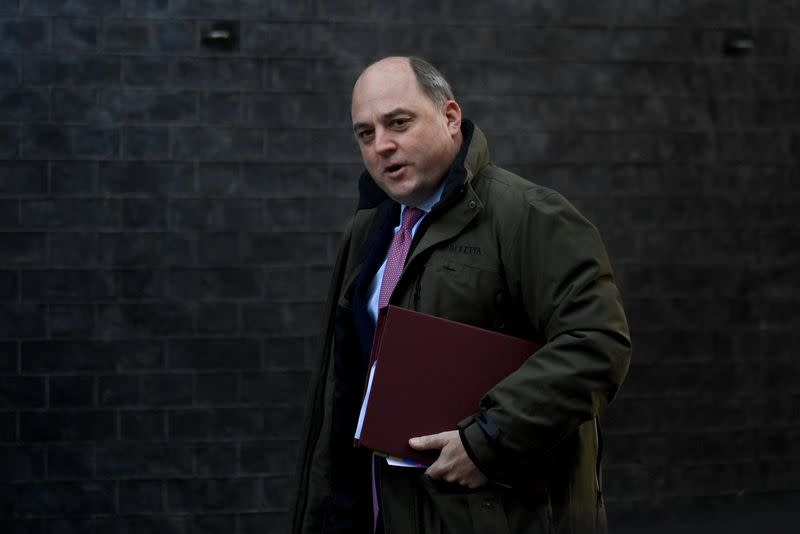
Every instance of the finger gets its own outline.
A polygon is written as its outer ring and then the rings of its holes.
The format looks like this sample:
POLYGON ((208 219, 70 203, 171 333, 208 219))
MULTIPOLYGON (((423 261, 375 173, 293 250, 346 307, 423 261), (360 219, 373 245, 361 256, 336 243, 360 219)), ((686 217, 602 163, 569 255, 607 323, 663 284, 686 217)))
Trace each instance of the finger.
POLYGON ((443 437, 442 433, 438 434, 416 437, 409 439, 409 445, 416 450, 440 449, 445 445, 446 441, 443 437))

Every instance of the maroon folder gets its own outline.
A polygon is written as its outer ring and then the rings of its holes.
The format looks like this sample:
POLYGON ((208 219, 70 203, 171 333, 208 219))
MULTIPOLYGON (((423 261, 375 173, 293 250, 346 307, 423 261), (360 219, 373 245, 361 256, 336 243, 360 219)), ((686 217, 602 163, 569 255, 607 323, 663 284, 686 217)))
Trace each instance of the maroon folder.
POLYGON ((429 464, 436 460, 439 451, 421 452, 408 446, 408 438, 457 429, 457 422, 478 411, 480 398, 496 384, 516 369, 541 346, 535 342, 389 305, 380 315, 373 345, 370 366, 377 361, 358 443, 380 453, 429 464))

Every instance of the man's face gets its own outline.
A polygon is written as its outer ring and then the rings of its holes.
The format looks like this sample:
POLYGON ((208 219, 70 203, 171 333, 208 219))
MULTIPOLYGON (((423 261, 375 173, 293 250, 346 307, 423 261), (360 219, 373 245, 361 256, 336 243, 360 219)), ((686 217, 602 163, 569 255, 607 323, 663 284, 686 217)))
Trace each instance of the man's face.
POLYGON ((354 132, 359 145, 365 166, 379 187, 395 200, 403 204, 416 206, 430 196, 437 187, 452 163, 460 147, 461 111, 453 100, 440 109, 422 92, 406 59, 390 58, 377 63, 365 71, 354 86, 351 111, 354 132))

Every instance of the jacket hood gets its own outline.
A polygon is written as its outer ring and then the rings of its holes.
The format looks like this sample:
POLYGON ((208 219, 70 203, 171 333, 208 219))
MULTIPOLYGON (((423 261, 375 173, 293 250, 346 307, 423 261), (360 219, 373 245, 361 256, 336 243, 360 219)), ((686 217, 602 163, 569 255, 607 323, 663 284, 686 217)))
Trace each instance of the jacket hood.
MULTIPOLYGON (((463 119, 461 129, 463 138, 462 145, 445 178, 445 185, 442 198, 448 198, 465 183, 471 180, 478 171, 487 164, 489 159, 488 146, 484 135, 471 120, 463 119)), ((373 208, 390 198, 375 182, 368 171, 364 170, 359 179, 359 195, 358 210, 373 208)))

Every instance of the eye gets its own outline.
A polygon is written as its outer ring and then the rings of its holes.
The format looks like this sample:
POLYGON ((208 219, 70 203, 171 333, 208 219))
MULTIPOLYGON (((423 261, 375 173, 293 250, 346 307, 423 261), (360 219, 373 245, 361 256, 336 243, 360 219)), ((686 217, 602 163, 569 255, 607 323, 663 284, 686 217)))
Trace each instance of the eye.
POLYGON ((356 137, 361 141, 367 141, 373 136, 374 130, 370 129, 366 129, 356 132, 356 137))
POLYGON ((408 118, 394 118, 390 123, 391 128, 400 129, 404 127, 408 124, 409 120, 408 118))

